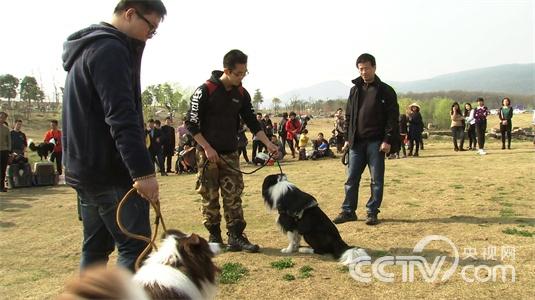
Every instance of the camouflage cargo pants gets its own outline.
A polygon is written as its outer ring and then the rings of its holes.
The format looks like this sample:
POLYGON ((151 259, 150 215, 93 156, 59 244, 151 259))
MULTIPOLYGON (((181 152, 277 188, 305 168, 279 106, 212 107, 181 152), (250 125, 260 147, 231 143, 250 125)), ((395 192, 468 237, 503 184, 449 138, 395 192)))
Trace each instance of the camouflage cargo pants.
POLYGON ((239 170, 239 157, 237 152, 230 154, 219 155, 221 158, 215 163, 209 163, 205 168, 205 164, 207 160, 204 151, 201 150, 196 153, 198 171, 197 178, 197 191, 202 197, 202 205, 201 209, 203 217, 203 223, 206 225, 220 224, 221 220, 219 197, 220 192, 223 199, 223 205, 224 215, 227 227, 234 225, 237 222, 245 222, 243 215, 241 195, 244 187, 242 174, 230 168, 228 163, 234 168, 239 170))

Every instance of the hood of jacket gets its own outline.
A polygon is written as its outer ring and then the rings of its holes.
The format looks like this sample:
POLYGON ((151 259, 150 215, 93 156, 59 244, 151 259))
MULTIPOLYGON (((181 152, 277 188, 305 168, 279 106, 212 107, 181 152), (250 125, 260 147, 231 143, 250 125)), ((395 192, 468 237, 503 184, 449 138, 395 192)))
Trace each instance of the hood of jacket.
POLYGON ((114 38, 119 40, 126 44, 128 47, 139 55, 141 54, 145 46, 145 42, 129 37, 127 35, 120 31, 110 24, 103 22, 99 24, 95 24, 71 34, 63 44, 63 52, 62 57, 64 70, 68 72, 78 57, 87 46, 97 40, 105 38, 114 38))

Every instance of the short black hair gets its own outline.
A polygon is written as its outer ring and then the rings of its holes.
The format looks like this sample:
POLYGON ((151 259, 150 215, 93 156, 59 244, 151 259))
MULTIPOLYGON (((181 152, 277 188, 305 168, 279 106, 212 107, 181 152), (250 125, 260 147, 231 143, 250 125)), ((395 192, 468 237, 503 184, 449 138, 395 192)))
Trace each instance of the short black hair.
POLYGON ((56 120, 50 120, 50 122, 56 125, 58 125, 58 121, 56 120))
POLYGON ((295 112, 291 111, 289 115, 289 116, 293 116, 291 115, 296 116, 297 116, 295 112))
POLYGON ((377 66, 376 65, 376 62, 374 56, 370 55, 372 54, 365 53, 363 54, 362 54, 357 58, 356 65, 358 66, 359 63, 363 63, 370 62, 373 67, 377 66))
POLYGON ((236 64, 247 64, 247 62, 248 56, 241 51, 236 49, 234 49, 225 54, 223 61, 223 67, 232 70, 235 68, 236 64))
POLYGON ((148 120, 147 123, 154 123, 154 118, 153 120, 152 118, 148 120))
POLYGON ((286 112, 285 111, 282 115, 282 117, 287 118, 288 117, 288 113, 286 112))
POLYGON ((161 121, 159 120, 155 120, 154 123, 158 125, 161 125, 161 121))
POLYGON ((167 13, 166 7, 161 0, 120 0, 114 10, 114 14, 117 14, 130 8, 136 9, 139 13, 144 14, 148 14, 155 13, 161 17, 162 21, 167 13))
POLYGON ((16 123, 20 122, 21 124, 22 122, 22 120, 20 119, 16 119, 15 122, 16 123))
POLYGON ((480 97, 477 98, 478 103, 480 101, 484 102, 484 98, 480 97))

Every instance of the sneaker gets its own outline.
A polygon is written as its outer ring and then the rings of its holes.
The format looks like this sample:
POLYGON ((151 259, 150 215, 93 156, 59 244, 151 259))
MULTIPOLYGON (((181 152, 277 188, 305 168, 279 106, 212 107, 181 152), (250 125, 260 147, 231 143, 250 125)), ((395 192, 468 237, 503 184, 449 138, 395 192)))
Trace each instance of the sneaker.
POLYGON ((377 214, 368 214, 367 218, 365 222, 366 225, 375 225, 379 224, 379 221, 377 217, 377 214))
POLYGON ((355 213, 343 212, 341 212, 334 220, 333 218, 333 223, 337 224, 341 224, 347 222, 353 221, 357 221, 357 217, 355 213))
POLYGON ((479 155, 486 155, 487 153, 483 150, 485 149, 479 149, 478 152, 479 155))

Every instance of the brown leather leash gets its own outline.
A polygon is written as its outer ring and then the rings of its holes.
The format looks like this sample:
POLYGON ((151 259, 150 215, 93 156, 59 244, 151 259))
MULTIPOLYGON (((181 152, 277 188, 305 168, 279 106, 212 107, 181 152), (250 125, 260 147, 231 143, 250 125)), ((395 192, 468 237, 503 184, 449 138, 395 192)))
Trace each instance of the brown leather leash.
POLYGON ((124 205, 129 199, 133 195, 137 193, 136 189, 132 187, 125 195, 118 204, 116 214, 116 221, 119 228, 127 237, 143 241, 149 243, 146 247, 138 257, 135 263, 135 270, 137 271, 139 269, 142 259, 154 248, 156 251, 157 249, 155 242, 158 232, 160 222, 165 233, 167 231, 159 205, 149 201, 151 205, 154 209, 156 214, 155 221, 155 229, 154 233, 150 239, 147 237, 137 234, 129 232, 123 225, 121 221, 121 210, 124 205))

